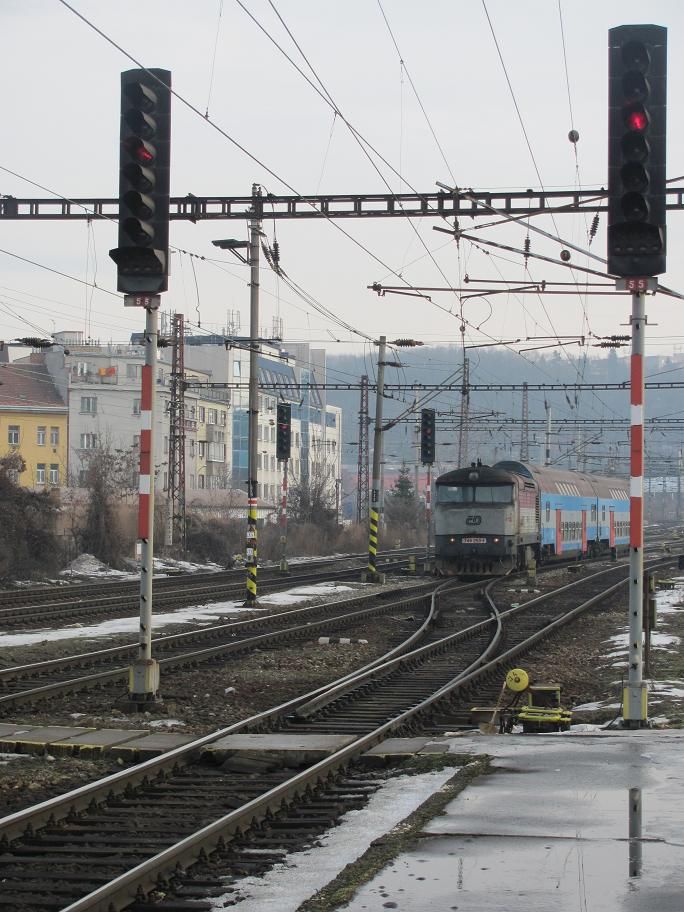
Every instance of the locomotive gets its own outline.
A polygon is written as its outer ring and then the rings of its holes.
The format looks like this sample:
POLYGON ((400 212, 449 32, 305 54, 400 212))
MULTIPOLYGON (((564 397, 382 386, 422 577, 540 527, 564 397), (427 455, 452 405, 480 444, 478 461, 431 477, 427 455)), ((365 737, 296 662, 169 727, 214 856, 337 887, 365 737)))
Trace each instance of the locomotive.
POLYGON ((577 559, 626 549, 629 543, 629 489, 627 480, 541 466, 535 466, 516 461, 501 461, 491 466, 475 463, 469 467, 448 472, 436 478, 434 515, 435 533, 435 570, 440 575, 502 575, 525 566, 531 558, 540 563, 568 557, 577 559))

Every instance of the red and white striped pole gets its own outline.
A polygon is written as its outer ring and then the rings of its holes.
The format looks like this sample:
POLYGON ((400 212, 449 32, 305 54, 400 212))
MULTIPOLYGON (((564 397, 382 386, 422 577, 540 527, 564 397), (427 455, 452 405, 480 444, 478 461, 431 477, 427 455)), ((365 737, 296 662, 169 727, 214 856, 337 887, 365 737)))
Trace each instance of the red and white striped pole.
POLYGON ((432 493, 431 488, 432 481, 431 470, 431 465, 429 462, 427 465, 425 501, 426 507, 426 523, 427 527, 426 532, 426 561, 430 562, 430 549, 431 527, 432 518, 431 497, 432 493))
POLYGON ((138 703, 155 700, 158 696, 160 675, 158 663, 152 657, 152 591, 154 535, 154 481, 155 405, 159 296, 151 296, 146 307, 145 348, 145 363, 142 369, 138 533, 141 549, 140 614, 138 651, 137 658, 129 670, 129 699, 138 703))
POLYGON ((631 423, 630 432, 630 546, 628 683, 623 693, 623 720, 626 727, 637 728, 647 724, 647 691, 643 676, 643 506, 644 450, 644 405, 645 295, 636 291, 632 296, 632 311, 631 322, 632 346, 630 380, 631 423))
POLYGON ((286 556, 287 546, 287 507, 288 485, 288 459, 283 459, 283 470, 281 494, 280 523, 280 539, 281 549, 280 572, 288 572, 289 568, 286 556))

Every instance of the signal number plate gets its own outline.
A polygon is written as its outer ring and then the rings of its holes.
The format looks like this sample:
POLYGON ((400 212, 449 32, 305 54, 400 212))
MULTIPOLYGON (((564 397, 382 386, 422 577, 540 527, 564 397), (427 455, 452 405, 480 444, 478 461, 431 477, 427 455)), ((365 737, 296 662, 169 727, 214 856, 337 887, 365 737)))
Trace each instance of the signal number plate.
POLYGON ((488 540, 484 537, 467 536, 462 538, 462 543, 471 544, 485 544, 488 540))

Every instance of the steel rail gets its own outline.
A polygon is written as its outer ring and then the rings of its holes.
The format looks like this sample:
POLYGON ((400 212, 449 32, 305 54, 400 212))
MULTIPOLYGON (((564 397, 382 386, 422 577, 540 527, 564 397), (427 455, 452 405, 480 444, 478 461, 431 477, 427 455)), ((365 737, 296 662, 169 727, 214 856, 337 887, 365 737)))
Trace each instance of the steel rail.
MULTIPOLYGON (((356 740, 346 747, 183 839, 65 908, 62 912, 108 912, 120 909, 156 885, 160 878, 168 877, 197 859, 199 855, 224 846, 226 840, 275 812, 287 801, 324 782, 332 774, 347 766, 354 758, 434 705, 477 676, 487 674, 498 663, 519 652, 625 584, 626 579, 616 583, 572 609, 500 656, 490 658, 495 647, 493 635, 479 657, 466 668, 432 694, 356 740)), ((29 822, 59 809, 58 817, 65 815, 65 804, 75 811, 106 793, 114 782, 145 781, 171 761, 190 758, 218 738, 283 716, 305 704, 307 698, 301 697, 279 706, 143 764, 128 774, 118 774, 9 817, 0 822, 0 827, 9 833, 14 827, 15 835, 21 835, 29 822)), ((515 615, 558 595, 554 592, 502 612, 498 612, 489 619, 441 639, 429 646, 434 653, 472 633, 474 629, 494 626, 500 632, 502 618, 515 615)), ((398 660, 409 663, 427 653, 426 647, 419 647, 398 660)), ((375 675, 382 678, 397 660, 375 666, 375 675)), ((562 587, 563 592, 587 584, 587 577, 562 587)), ((619 566, 596 573, 593 578, 625 569, 619 566)), ((307 696, 313 701, 329 688, 322 687, 307 696)), ((368 673, 362 669, 352 678, 357 685, 368 673)), ((434 617, 437 592, 432 597, 431 613, 434 617)), ((671 559, 659 561, 659 565, 671 564, 671 559)))
MULTIPOLYGON (((167 669, 174 669, 187 664, 199 664, 223 656, 245 653, 265 645, 306 638, 353 624, 370 617, 381 616, 391 611, 404 610, 425 601, 427 594, 405 596, 397 601, 385 602, 369 607, 284 628, 186 652, 177 655, 158 658, 159 665, 167 669)), ((128 680, 129 666, 124 666, 95 672, 64 681, 58 681, 0 696, 0 707, 14 706, 33 703, 50 696, 72 692, 104 684, 128 680)), ((311 611, 332 610, 339 606, 349 607, 344 601, 311 607, 311 611)), ((271 615, 262 619, 264 624, 275 617, 285 619, 288 612, 275 616, 271 615)), ((363 598, 349 601, 368 601, 377 598, 377 594, 369 594, 363 598)), ((3 670, 0 674, 8 677, 22 668, 3 670)), ((113 647, 114 650, 123 649, 130 651, 136 648, 132 645, 125 647, 113 647)), ((51 665, 61 660, 48 660, 51 665)), ((34 663, 39 668, 41 663, 34 663)))

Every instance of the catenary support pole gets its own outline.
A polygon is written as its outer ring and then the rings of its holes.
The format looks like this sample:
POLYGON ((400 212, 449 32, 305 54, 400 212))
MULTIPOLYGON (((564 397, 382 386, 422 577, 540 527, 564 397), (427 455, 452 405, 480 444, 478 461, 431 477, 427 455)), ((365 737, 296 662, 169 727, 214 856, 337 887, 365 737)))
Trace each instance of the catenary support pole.
POLYGON ((369 510, 369 538, 367 578, 373 581, 378 581, 377 562, 378 530, 383 499, 381 487, 382 447, 383 442, 382 433, 385 357, 386 353, 386 336, 381 336, 379 340, 375 419, 373 455, 371 496, 369 510))
POLYGON ((158 663, 152 657, 152 641, 153 573, 155 477, 154 466, 155 440, 155 405, 159 296, 149 298, 151 306, 146 307, 145 343, 145 362, 142 370, 139 487, 138 537, 141 545, 140 614, 138 651, 137 658, 129 670, 129 699, 137 703, 153 701, 158 698, 160 676, 158 663))
POLYGON ((255 605, 257 598, 257 502, 258 488, 257 465, 258 402, 259 300, 259 268, 261 224, 258 214, 260 210, 257 201, 261 194, 259 185, 253 185, 252 194, 253 199, 252 216, 249 225, 250 234, 249 247, 250 282, 250 345, 248 407, 249 412, 248 433, 248 476, 247 487, 248 509, 245 558, 246 574, 246 606, 255 605))
POLYGON ((630 378, 631 396, 630 460, 630 545, 628 682, 623 695, 623 719, 625 727, 636 728, 645 726, 647 718, 647 690, 643 675, 643 489, 644 463, 644 398, 645 298, 644 293, 633 293, 632 298, 631 330, 632 346, 630 378))

